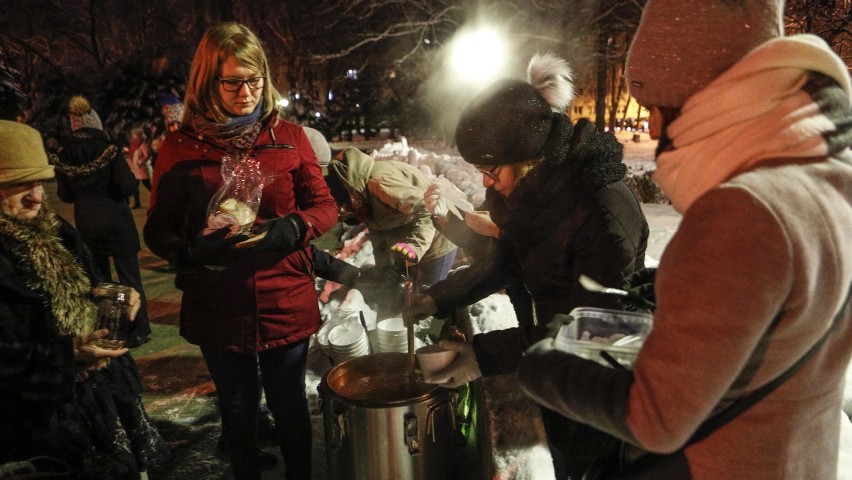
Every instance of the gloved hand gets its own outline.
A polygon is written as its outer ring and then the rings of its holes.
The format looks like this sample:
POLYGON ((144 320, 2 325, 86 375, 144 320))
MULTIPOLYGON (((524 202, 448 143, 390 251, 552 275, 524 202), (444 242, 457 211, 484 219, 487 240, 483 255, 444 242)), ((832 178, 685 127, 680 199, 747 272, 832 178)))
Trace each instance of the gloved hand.
POLYGON ((306 227, 303 221, 298 215, 291 214, 281 218, 270 219, 259 226, 258 235, 266 231, 266 236, 260 240, 254 250, 257 251, 286 251, 291 249, 297 242, 301 241, 306 231, 306 227))
POLYGON ((629 297, 623 297, 623 304, 625 309, 631 311, 637 311, 652 312, 656 307, 654 284, 656 272, 656 268, 642 268, 627 276, 624 280, 622 289, 627 291, 632 295, 629 297))
POLYGON ((206 235, 202 235, 193 240, 191 244, 185 246, 178 250, 175 260, 175 267, 184 270, 203 265, 228 265, 232 259, 231 253, 235 251, 234 245, 247 239, 247 235, 238 235, 227 237, 230 232, 230 227, 226 226, 206 235))
POLYGON ((439 345, 448 350, 456 351, 458 355, 454 361, 446 367, 432 374, 428 378, 424 378, 424 382, 437 384, 446 388, 454 388, 465 384, 482 376, 473 348, 471 343, 446 340, 442 340, 439 345))
POLYGON ((400 255, 404 259, 408 262, 413 263, 417 262, 418 257, 412 246, 407 243, 400 242, 393 245, 390 249, 393 252, 400 255))
POLYGON ((447 216, 448 208, 445 201, 442 201, 439 183, 432 183, 424 193, 424 202, 427 209, 433 218, 441 219, 447 216))
POLYGON ((406 325, 426 318, 437 313, 438 309, 433 300, 429 295, 425 294, 412 295, 411 305, 405 308, 402 313, 402 316, 406 325))

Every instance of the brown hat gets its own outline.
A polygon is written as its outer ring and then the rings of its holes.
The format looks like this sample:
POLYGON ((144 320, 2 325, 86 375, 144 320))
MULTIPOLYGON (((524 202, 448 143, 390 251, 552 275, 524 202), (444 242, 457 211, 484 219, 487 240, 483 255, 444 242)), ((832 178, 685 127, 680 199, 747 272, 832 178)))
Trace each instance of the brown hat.
POLYGON ((34 181, 50 179, 54 177, 54 167, 49 165, 41 136, 38 131, 26 125, 16 122, 0 120, 0 185, 23 183, 34 181))
POLYGON ((722 73, 756 47, 769 40, 783 35, 783 0, 649 0, 644 9, 637 32, 632 42, 627 60, 626 75, 631 95, 642 105, 680 108, 690 96, 701 90, 722 73))

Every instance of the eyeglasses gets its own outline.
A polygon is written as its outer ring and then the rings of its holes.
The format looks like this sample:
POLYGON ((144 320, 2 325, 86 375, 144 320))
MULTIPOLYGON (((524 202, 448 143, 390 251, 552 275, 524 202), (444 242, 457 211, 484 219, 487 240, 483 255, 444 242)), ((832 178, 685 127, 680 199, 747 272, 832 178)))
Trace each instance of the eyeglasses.
POLYGON ((244 79, 226 79, 219 77, 217 77, 226 92, 236 92, 242 89, 243 84, 247 85, 252 92, 263 87, 265 76, 259 76, 243 80, 244 79))
POLYGON ((497 176, 499 174, 498 170, 504 166, 502 165, 497 165, 489 168, 481 167, 476 167, 479 172, 493 181, 498 182, 499 180, 497 176))

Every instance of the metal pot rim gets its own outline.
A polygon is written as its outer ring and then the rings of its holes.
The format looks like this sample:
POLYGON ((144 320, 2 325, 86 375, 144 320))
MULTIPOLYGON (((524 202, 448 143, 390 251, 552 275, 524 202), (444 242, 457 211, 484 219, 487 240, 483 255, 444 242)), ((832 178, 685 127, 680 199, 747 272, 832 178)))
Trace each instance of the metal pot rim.
POLYGON ((416 404, 447 393, 447 390, 437 385, 423 383, 421 374, 417 370, 414 386, 408 375, 408 357, 406 353, 384 352, 355 358, 335 366, 323 376, 322 383, 329 393, 342 401, 370 408, 380 408, 416 404))

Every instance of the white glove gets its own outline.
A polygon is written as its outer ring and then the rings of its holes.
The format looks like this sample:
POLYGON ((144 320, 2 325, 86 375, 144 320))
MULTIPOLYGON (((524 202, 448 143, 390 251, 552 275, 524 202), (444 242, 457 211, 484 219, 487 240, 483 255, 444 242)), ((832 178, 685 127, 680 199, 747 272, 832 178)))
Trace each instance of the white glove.
POLYGON ((453 388, 465 384, 482 376, 473 348, 471 343, 446 340, 441 340, 440 345, 445 349, 458 352, 456 359, 448 366, 434 373, 423 381, 436 384, 446 388, 453 388))
POLYGON ((440 218, 446 217, 448 210, 447 202, 441 198, 440 186, 438 182, 433 182, 424 193, 424 202, 427 209, 432 216, 440 218))

